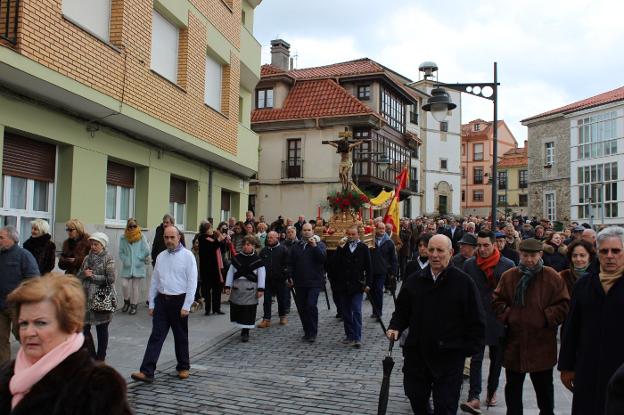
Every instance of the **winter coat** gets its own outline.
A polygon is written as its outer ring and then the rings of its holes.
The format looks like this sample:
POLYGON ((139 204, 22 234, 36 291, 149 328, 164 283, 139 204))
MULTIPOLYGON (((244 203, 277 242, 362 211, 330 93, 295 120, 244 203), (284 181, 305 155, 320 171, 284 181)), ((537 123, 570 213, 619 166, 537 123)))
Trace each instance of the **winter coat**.
POLYGON ((39 276, 39 270, 35 259, 30 252, 14 243, 12 247, 6 250, 0 250, 0 310, 7 309, 6 299, 7 295, 17 287, 22 281, 28 277, 39 276))
POLYGON ((293 245, 291 252, 291 274, 296 287, 316 288, 320 288, 324 286, 324 280, 325 270, 324 266, 327 258, 326 248, 325 244, 321 240, 315 248, 308 243, 299 242, 293 245))
POLYGON ((572 415, 594 414, 603 414, 607 387, 609 380, 620 366, 624 363, 624 330, 622 330, 622 316, 624 316, 624 277, 620 277, 606 295, 597 272, 581 277, 575 284, 570 305, 570 310, 564 326, 558 366, 559 371, 575 371, 575 387, 572 405, 572 415))
POLYGON ((85 324, 96 325, 112 321, 112 312, 95 312, 91 310, 94 297, 100 287, 110 284, 113 288, 113 293, 116 295, 114 287, 115 277, 115 259, 104 249, 98 254, 91 252, 84 260, 82 266, 77 274, 77 276, 82 282, 86 297, 86 311, 85 324), (91 278, 87 278, 84 273, 87 268, 92 270, 93 274, 91 278))
POLYGON ((45 234, 35 238, 31 237, 23 243, 23 248, 31 253, 37 262, 40 274, 43 275, 50 272, 54 269, 56 257, 55 258, 56 245, 51 240, 51 234, 45 234))
POLYGON ((514 263, 514 267, 519 265, 519 255, 518 251, 510 247, 510 246, 506 244, 505 248, 501 251, 501 255, 510 260, 514 263))
POLYGON ((144 278, 146 275, 146 260, 149 260, 150 254, 150 250, 146 238, 142 235, 141 239, 133 243, 128 242, 125 236, 122 236, 119 243, 119 256, 122 263, 122 267, 120 276, 126 278, 134 277, 137 278, 144 278))
POLYGON ((69 238, 63 242, 62 251, 59 258, 58 265, 60 269, 64 270, 66 274, 76 275, 80 269, 85 257, 89 254, 90 248, 89 235, 84 233, 80 239, 76 240, 69 238), (72 258, 76 259, 72 263, 68 260, 72 258))
POLYGON ((214 234, 211 236, 203 235, 198 237, 199 245, 199 250, 198 254, 200 262, 199 263, 199 277, 204 285, 205 283, 208 287, 219 288, 224 284, 225 280, 223 272, 219 267, 218 256, 222 257, 221 246, 226 243, 223 241, 219 241, 214 234))
POLYGON ((130 415, 132 412, 127 401, 125 380, 112 367, 102 364, 96 364, 89 356, 88 352, 83 348, 69 356, 37 382, 12 411, 11 404, 12 397, 9 387, 9 382, 14 372, 14 361, 5 364, 0 370, 0 414, 23 415, 130 415))
POLYGON ((362 242, 358 242, 357 246, 352 253, 348 243, 341 248, 336 249, 335 257, 336 274, 337 276, 335 284, 338 291, 346 294, 351 295, 363 292, 366 286, 371 287, 373 282, 371 256, 368 246, 362 242))
POLYGON ((557 328, 565 319, 569 306, 569 296, 564 282, 553 268, 545 266, 533 279, 526 290, 524 307, 514 305, 514 298, 515 288, 522 276, 517 266, 503 273, 497 287, 494 291, 493 309, 502 323, 507 326, 506 344, 503 362, 504 367, 518 373, 528 373, 544 371, 552 368, 557 363, 557 328))
POLYGON ((562 243, 558 248, 553 245, 548 243, 544 243, 543 246, 544 251, 543 256, 544 265, 553 268, 558 272, 561 272, 569 267, 569 262, 566 256, 567 248, 562 243))
POLYGON ((267 245, 261 250, 259 255, 264 263, 266 274, 266 286, 270 285, 274 286, 277 284, 283 284, 288 277, 289 252, 288 248, 281 243, 276 244, 278 245, 272 246, 267 245))
POLYGON ((471 278, 461 270, 450 264, 437 278, 434 283, 429 265, 406 280, 398 296, 395 310, 388 328, 402 332, 409 327, 409 331, 404 348, 404 353, 416 353, 422 360, 422 365, 426 365, 434 374, 443 374, 454 368, 456 363, 463 365, 464 358, 473 355, 484 345, 485 327, 484 311, 475 285, 471 278))
POLYGON ((459 252, 459 242, 462 238, 464 234, 464 232, 462 228, 458 226, 455 229, 454 234, 452 234, 451 229, 450 227, 445 229, 444 228, 443 234, 447 236, 450 240, 451 238, 452 245, 454 252, 459 252))
POLYGON ((411 257, 412 251, 412 237, 413 235, 411 229, 405 229, 401 228, 399 234, 402 244, 398 251, 398 255, 402 257, 411 257))
POLYGON ((464 264, 469 258, 464 257, 460 252, 452 257, 451 262, 454 266, 460 269, 463 269, 464 264))
POLYGON ((624 414, 624 365, 622 365, 612 377, 608 387, 605 415, 619 415, 624 414))
MULTIPOLYGON (((485 336, 485 345, 498 345, 500 342, 500 338, 504 337, 504 326, 499 322, 495 313, 492 307, 492 298, 495 287, 490 286, 487 280, 485 273, 477 266, 477 257, 472 257, 465 261, 463 267, 463 271, 469 275, 474 281, 480 296, 481 301, 484 308, 486 325, 485 336)), ((498 263, 494 268, 494 279, 497 285, 503 273, 515 266, 513 262, 501 255, 498 263)))
POLYGON ((374 276, 383 276, 385 277, 389 274, 398 275, 398 261, 395 246, 391 239, 386 235, 384 234, 381 244, 378 247, 376 237, 374 240, 374 245, 371 249, 371 256, 374 276))

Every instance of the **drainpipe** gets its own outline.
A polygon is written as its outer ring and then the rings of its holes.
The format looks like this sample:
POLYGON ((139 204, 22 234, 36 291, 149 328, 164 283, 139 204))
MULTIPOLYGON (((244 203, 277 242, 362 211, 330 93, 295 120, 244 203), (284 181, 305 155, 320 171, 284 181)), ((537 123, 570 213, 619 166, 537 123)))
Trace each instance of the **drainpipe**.
MULTIPOLYGON (((212 214, 212 202, 213 198, 212 196, 213 188, 212 183, 213 185, 213 169, 212 165, 209 165, 208 168, 209 173, 208 182, 208 204, 209 202, 208 211, 208 217, 214 217, 212 214)), ((219 221, 215 219, 217 223, 219 221)))

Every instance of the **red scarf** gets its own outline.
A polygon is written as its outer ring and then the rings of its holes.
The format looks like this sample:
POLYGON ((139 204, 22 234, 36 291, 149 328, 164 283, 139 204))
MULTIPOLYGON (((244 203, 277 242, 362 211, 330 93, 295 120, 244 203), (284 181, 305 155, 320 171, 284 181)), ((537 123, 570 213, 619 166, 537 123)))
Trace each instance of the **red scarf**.
POLYGON ((477 264, 482 271, 486 276, 490 286, 494 287, 498 284, 494 280, 494 268, 498 263, 500 259, 500 253, 498 249, 494 248, 493 254, 486 258, 477 255, 476 260, 477 264))

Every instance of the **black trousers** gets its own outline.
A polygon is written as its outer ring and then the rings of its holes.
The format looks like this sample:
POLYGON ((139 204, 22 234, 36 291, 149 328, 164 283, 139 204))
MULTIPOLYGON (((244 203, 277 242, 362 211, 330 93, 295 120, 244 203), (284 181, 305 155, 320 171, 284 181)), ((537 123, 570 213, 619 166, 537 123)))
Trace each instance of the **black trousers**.
POLYGON ((433 394, 433 398, 435 411, 434 415, 456 415, 458 410, 461 387, 463 380, 463 372, 464 360, 463 355, 453 359, 458 361, 452 363, 452 369, 444 371, 445 373, 435 375, 423 361, 411 353, 405 353, 404 368, 404 390, 407 397, 409 398, 414 414, 419 415, 428 414, 427 409, 430 396, 433 394))
POLYGON ((185 294, 175 295, 166 295, 158 293, 156 297, 154 310, 152 320, 153 325, 151 335, 150 335, 140 371, 149 377, 153 377, 158 359, 164 342, 170 329, 173 333, 174 337, 174 345, 177 362, 176 370, 178 371, 190 369, 189 347, 188 336, 188 317, 181 318, 180 314, 185 298, 185 294))
MULTIPOLYGON (((540 415, 554 415, 554 399, 553 370, 550 369, 545 371, 529 373, 536 395, 540 415)), ((523 384, 527 373, 519 373, 506 369, 506 374, 507 382, 505 386, 505 397, 507 408, 507 415, 523 415, 523 405, 522 400, 523 384)))
POLYGON ((223 285, 218 285, 206 283, 202 283, 202 291, 204 298, 205 303, 204 305, 206 313, 210 311, 216 312, 220 311, 221 305, 221 294, 223 289, 223 285))
POLYGON ((83 333, 85 337, 85 343, 90 354, 93 359, 100 361, 104 361, 106 357, 107 345, 108 345, 109 335, 108 330, 109 322, 104 323, 96 325, 97 345, 97 353, 91 332, 91 325, 85 324, 83 329, 83 333))
MULTIPOLYGON (((497 391, 499 384, 499 380, 502 367, 503 347, 499 344, 495 345, 489 345, 489 354, 490 362, 487 383, 487 395, 488 397, 497 391)), ((468 396, 468 400, 476 399, 480 399, 480 395, 482 390, 482 368, 485 350, 485 345, 480 350, 480 351, 472 356, 470 367, 470 387, 468 396)))

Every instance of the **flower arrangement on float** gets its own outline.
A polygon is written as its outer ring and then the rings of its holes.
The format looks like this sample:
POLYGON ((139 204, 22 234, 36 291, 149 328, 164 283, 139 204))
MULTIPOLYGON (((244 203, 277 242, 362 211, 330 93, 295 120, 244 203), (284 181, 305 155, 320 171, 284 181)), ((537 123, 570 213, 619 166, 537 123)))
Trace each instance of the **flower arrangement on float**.
POLYGON ((365 204, 369 202, 369 197, 365 194, 357 192, 353 190, 348 190, 346 191, 336 191, 328 195, 327 199, 329 206, 334 213, 347 212, 354 214, 361 211, 365 204))

